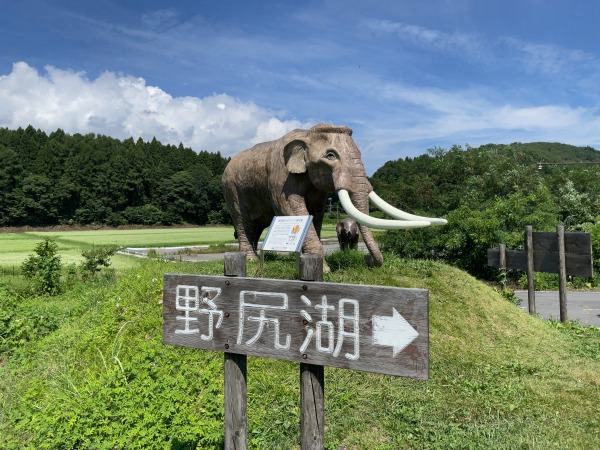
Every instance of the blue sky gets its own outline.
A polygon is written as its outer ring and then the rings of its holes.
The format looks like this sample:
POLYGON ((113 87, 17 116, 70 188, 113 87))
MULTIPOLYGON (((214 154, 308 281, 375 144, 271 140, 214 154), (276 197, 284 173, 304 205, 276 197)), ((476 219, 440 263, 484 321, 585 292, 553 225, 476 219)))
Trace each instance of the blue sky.
POLYGON ((258 142, 277 138, 292 129, 323 122, 351 126, 370 175, 386 161, 425 153, 429 148, 519 142, 548 141, 600 147, 600 2, 541 0, 340 0, 322 1, 216 0, 212 1, 0 0, 0 127, 16 128, 31 125, 49 132, 61 127, 68 133, 100 133, 124 139, 130 136, 153 139, 231 155, 258 142))

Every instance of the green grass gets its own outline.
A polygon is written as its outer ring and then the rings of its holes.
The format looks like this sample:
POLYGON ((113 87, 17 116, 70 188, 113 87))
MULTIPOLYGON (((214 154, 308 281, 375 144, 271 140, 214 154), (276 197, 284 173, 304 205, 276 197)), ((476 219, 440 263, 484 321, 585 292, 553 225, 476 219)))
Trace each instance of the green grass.
MULTIPOLYGON (((387 255, 383 267, 371 270, 342 262, 325 276, 325 281, 425 288, 430 290, 430 380, 422 381, 341 369, 325 368, 326 448, 413 449, 421 448, 526 449, 600 448, 600 329, 558 324, 527 315, 490 288, 457 269, 436 262, 401 260, 387 255)), ((223 447, 223 354, 162 345, 162 277, 164 273, 222 274, 222 263, 176 263, 147 260, 115 281, 81 285, 57 298, 15 298, 8 287, 0 288, 0 346, 3 350, 0 365, 0 448, 75 448, 214 449, 223 447)), ((250 357, 248 363, 249 448, 299 448, 298 364, 250 357)), ((268 259, 261 273, 254 261, 247 270, 250 276, 295 278, 296 262, 293 257, 268 259)))
MULTIPOLYGON (((189 228, 144 229, 124 230, 65 231, 51 232, 0 233, 0 270, 11 273, 18 270, 23 261, 33 252, 35 245, 46 237, 50 237, 57 242, 62 264, 79 264, 82 260, 81 252, 94 246, 115 245, 121 247, 148 247, 179 246, 220 243, 233 241, 233 227, 196 227, 189 228)), ((111 259, 113 268, 120 270, 126 269, 138 264, 140 259, 131 256, 116 254, 111 259)))
MULTIPOLYGON (((0 271, 9 272, 16 271, 24 260, 34 251, 35 245, 46 237, 50 237, 58 243, 61 260, 64 264, 78 263, 82 261, 81 252, 93 246, 114 245, 120 247, 164 247, 191 246, 207 244, 214 245, 214 250, 218 251, 224 248, 223 244, 235 242, 233 231, 233 227, 224 226, 206 227, 120 230, 64 231, 51 232, 33 231, 21 233, 0 233, 0 271)), ((137 258, 125 255, 116 254, 112 259, 114 268, 121 269, 131 267, 139 262, 137 258)), ((335 238, 335 224, 324 224, 322 232, 322 238, 335 238)))
MULTIPOLYGON (((176 228, 154 229, 119 230, 72 231, 60 232, 26 232, 26 236, 34 236, 39 239, 48 236, 60 242, 90 245, 116 245, 122 247, 154 247, 185 246, 207 244, 215 244, 235 242, 233 226, 212 226, 210 227, 176 228)), ((322 232, 322 238, 335 237, 335 225, 324 225, 322 232)))
MULTIPOLYGON (((42 241, 43 237, 26 233, 0 233, 0 270, 9 271, 18 268, 29 255, 33 254, 36 244, 42 241)), ((74 263, 80 261, 82 248, 87 248, 87 246, 83 246, 68 242, 57 242, 59 247, 59 253, 64 264, 74 263)))
POLYGON ((231 242, 235 240, 233 234, 233 227, 213 227, 174 228, 154 229, 112 230, 77 231, 57 232, 29 232, 25 234, 43 238, 48 236, 60 242, 69 242, 77 244, 94 245, 114 245, 122 247, 155 247, 178 246, 231 242))

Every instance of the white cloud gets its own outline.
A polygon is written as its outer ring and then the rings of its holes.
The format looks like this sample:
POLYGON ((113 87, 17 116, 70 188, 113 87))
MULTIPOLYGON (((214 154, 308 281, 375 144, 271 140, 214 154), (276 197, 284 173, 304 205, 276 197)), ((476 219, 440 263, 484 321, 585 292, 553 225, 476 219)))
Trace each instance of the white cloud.
POLYGON ((510 47, 517 51, 517 56, 526 69, 532 72, 538 71, 544 74, 558 74, 567 71, 572 71, 575 67, 579 71, 584 68, 587 71, 592 71, 596 73, 600 70, 598 58, 594 55, 578 49, 571 49, 551 44, 546 44, 524 41, 514 38, 505 38, 502 42, 506 43, 510 47))
POLYGON ((406 40, 423 47, 434 49, 479 59, 487 59, 486 55, 487 51, 485 44, 480 36, 458 32, 453 32, 449 33, 412 24, 408 24, 400 22, 394 22, 387 20, 366 20, 364 23, 367 28, 373 31, 381 33, 394 35, 401 39, 406 40))
POLYGON ((366 28, 378 34, 393 36, 400 40, 439 54, 469 61, 487 72, 491 69, 504 70, 510 66, 514 75, 523 73, 530 76, 542 76, 542 79, 558 79, 563 82, 574 83, 586 83, 591 77, 595 80, 600 70, 600 61, 595 54, 575 48, 565 47, 557 44, 524 40, 508 35, 493 36, 488 33, 476 32, 444 31, 407 23, 384 20, 367 19, 362 22, 366 28), (574 77, 564 81, 565 76, 574 77))
POLYGON ((275 113, 250 102, 244 102, 225 94, 214 94, 205 98, 187 97, 173 97, 158 87, 148 86, 143 78, 106 72, 94 80, 90 80, 82 73, 46 66, 44 75, 24 62, 14 64, 11 74, 0 76, 0 126, 13 129, 30 125, 48 132, 61 128, 68 133, 98 133, 122 139, 131 137, 149 140, 155 137, 163 143, 177 145, 181 143, 196 150, 220 151, 226 155, 232 155, 260 141, 275 139, 295 128, 306 125, 294 120, 283 120, 275 113))
MULTIPOLYGON (((433 87, 417 87, 400 82, 385 82, 375 78, 368 83, 371 89, 365 94, 385 107, 373 122, 374 125, 383 124, 382 129, 395 128, 411 135, 416 139, 427 136, 431 138, 444 138, 463 134, 467 140, 471 133, 481 133, 487 130, 503 130, 507 132, 536 132, 544 130, 558 134, 565 133, 564 139, 578 133, 578 130, 590 130, 589 125, 598 123, 600 116, 598 108, 594 105, 588 107, 554 103, 550 101, 540 104, 498 91, 491 87, 474 87, 450 90, 433 87)), ((581 133, 578 142, 587 139, 588 145, 599 144, 597 133, 585 134, 581 133)))
POLYGON ((371 173, 387 161, 405 155, 417 155, 434 146, 448 148, 456 144, 477 146, 490 143, 532 142, 536 141, 557 142, 600 148, 600 141, 597 131, 600 127, 600 111, 595 106, 587 107, 559 104, 533 104, 524 99, 505 98, 491 88, 474 88, 462 90, 446 90, 428 87, 417 88, 400 83, 373 82, 370 93, 386 107, 372 118, 360 132, 353 134, 362 151, 367 171, 371 173))
POLYGON ((281 122, 278 118, 272 118, 267 122, 263 122, 258 126, 255 137, 253 139, 253 143, 259 143, 275 139, 284 135, 290 130, 289 127, 291 124, 295 124, 295 128, 308 128, 308 124, 302 124, 296 121, 281 122))

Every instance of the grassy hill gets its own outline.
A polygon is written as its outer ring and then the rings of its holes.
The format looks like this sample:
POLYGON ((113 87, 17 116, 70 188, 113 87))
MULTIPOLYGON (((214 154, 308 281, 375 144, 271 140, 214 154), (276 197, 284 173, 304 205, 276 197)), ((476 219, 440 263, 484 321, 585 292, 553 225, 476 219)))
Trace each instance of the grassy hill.
MULTIPOLYGON (((548 323, 524 313, 488 286, 457 269, 435 262, 398 259, 388 255, 384 266, 374 271, 346 263, 347 268, 326 273, 326 281, 425 288, 430 290, 430 380, 423 381, 331 368, 325 369, 326 447, 394 449, 399 448, 494 448, 499 449, 600 448, 600 329, 548 323)), ((7 287, 0 286, 0 337, 0 448, 80 448, 205 449, 222 448, 223 420, 223 354, 162 345, 162 274, 167 273, 222 274, 222 263, 179 263, 148 261, 116 280, 81 285, 57 298, 24 299, 14 296, 7 287)), ((249 358, 248 383, 249 444, 251 448, 299 448, 299 372, 297 364, 260 358, 249 358)), ((267 261, 262 277, 294 278, 295 259, 267 261)), ((257 265, 251 264, 248 274, 257 274, 257 265)))

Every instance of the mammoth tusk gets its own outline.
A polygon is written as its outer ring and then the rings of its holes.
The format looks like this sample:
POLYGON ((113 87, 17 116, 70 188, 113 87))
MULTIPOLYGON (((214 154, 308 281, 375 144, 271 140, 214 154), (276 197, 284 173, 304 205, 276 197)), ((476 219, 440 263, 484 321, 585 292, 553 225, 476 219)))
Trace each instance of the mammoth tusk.
POLYGON ((431 223, 431 225, 447 225, 447 219, 437 218, 432 218, 414 215, 398 209, 392 206, 386 202, 373 191, 371 191, 368 196, 372 203, 378 208, 382 211, 396 219, 404 220, 409 221, 427 221, 431 223))
POLYGON ((358 210, 351 202, 348 192, 344 189, 338 190, 338 196, 342 206, 348 215, 361 224, 371 228, 382 229, 396 229, 419 228, 430 226, 431 222, 424 220, 416 220, 412 221, 402 220, 397 220, 374 218, 358 210))

